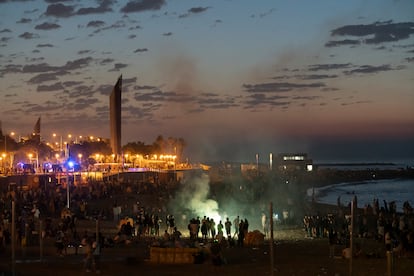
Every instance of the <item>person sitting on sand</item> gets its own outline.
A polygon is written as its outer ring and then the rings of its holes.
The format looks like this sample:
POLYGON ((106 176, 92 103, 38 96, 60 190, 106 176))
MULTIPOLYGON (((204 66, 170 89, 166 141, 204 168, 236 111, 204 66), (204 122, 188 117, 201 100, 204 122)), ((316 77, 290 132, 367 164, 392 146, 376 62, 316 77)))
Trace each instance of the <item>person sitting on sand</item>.
POLYGON ((350 259, 351 257, 351 248, 347 247, 343 249, 342 252, 342 258, 346 259, 350 259))
POLYGON ((181 238, 182 233, 176 228, 178 227, 174 227, 173 233, 172 236, 173 240, 176 241, 180 240, 181 238))
POLYGON ((168 230, 165 230, 163 237, 164 242, 165 241, 169 241, 170 239, 170 233, 169 235, 168 230))

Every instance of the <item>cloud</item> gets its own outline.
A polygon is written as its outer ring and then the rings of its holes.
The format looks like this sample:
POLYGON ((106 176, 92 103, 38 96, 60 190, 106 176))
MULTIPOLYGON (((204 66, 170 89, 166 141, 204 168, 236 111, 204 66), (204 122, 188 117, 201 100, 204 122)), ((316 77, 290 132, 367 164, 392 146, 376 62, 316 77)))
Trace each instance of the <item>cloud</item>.
POLYGON ((37 84, 48 81, 54 81, 58 80, 56 74, 52 73, 41 73, 43 74, 39 74, 31 78, 28 82, 28 83, 33 84, 37 84))
POLYGON ((52 23, 48 23, 46 22, 35 26, 35 29, 38 30, 48 30, 57 29, 61 27, 59 24, 52 23))
POLYGON ((76 53, 79 55, 81 55, 93 53, 93 51, 91 50, 80 50, 76 53))
POLYGON ((125 68, 129 65, 127 64, 119 63, 115 63, 113 68, 108 71, 121 71, 119 70, 125 68))
POLYGON ((138 12, 143 12, 153 10, 160 10, 162 6, 166 4, 165 0, 135 0, 133 1, 129 1, 125 6, 121 8, 121 12, 125 13, 138 12))
POLYGON ((57 82, 57 83, 50 85, 39 85, 37 88, 37 92, 50 92, 64 90, 64 88, 61 82, 57 82))
POLYGON ((250 95, 249 95, 245 101, 244 100, 245 109, 249 109, 266 106, 276 107, 279 106, 287 106, 291 103, 288 96, 272 95, 265 94, 261 93, 255 93, 250 95))
POLYGON ((102 31, 113 29, 117 29, 121 28, 126 27, 125 21, 124 23, 122 20, 120 20, 111 25, 103 28, 97 29, 92 33, 98 33, 102 31))
POLYGON ((99 20, 96 20, 88 22, 87 27, 92 27, 96 28, 101 27, 106 24, 104 23, 106 22, 99 20))
POLYGON ((414 34, 414 22, 410 22, 394 23, 390 20, 391 21, 377 22, 366 25, 348 25, 332 30, 331 33, 332 36, 346 36, 367 37, 362 41, 368 44, 380 44, 378 43, 397 41, 409 38, 410 34, 414 34))
POLYGON ((343 106, 347 106, 361 104, 368 104, 373 102, 371 101, 355 101, 353 102, 345 102, 340 104, 343 106))
POLYGON ((113 11, 112 10, 111 6, 113 2, 112 0, 102 0, 104 1, 99 1, 101 2, 99 6, 97 7, 80 8, 76 13, 76 14, 81 15, 95 14, 99 14, 109 12, 113 11))
POLYGON ((91 108, 92 105, 100 101, 97 100, 99 99, 93 98, 79 98, 74 101, 76 102, 66 104, 65 108, 76 110, 80 110, 87 109, 91 108))
POLYGON ((52 66, 47 63, 43 63, 33 64, 23 66, 22 71, 24 73, 38 73, 53 72, 58 75, 63 75, 68 74, 68 71, 72 71, 76 70, 81 69, 87 66, 91 63, 93 59, 90 57, 85 57, 87 58, 82 58, 71 61, 68 61, 65 65, 61 66, 52 66))
MULTIPOLYGON (((43 0, 47 3, 52 3, 67 2, 72 2, 72 0, 43 0)), ((25 1, 27 0, 23 0, 21 1, 25 1)))
POLYGON ((146 48, 139 48, 135 50, 134 53, 137 53, 146 52, 149 50, 146 48))
POLYGON ((20 73, 22 71, 22 67, 21 65, 13 64, 9 64, 2 67, 4 68, 0 70, 0 73, 4 74, 9 73, 20 73))
POLYGON ((243 87, 247 92, 256 93, 281 92, 286 92, 291 91, 297 89, 318 88, 324 87, 325 85, 326 84, 320 82, 316 83, 301 84, 297 83, 279 82, 273 82, 275 83, 271 83, 253 84, 255 85, 249 84, 243 84, 243 87))
POLYGON ((191 15, 195 14, 199 14, 204 12, 208 10, 210 8, 208 7, 192 7, 194 8, 190 8, 187 12, 187 13, 180 15, 179 14, 179 18, 185 18, 191 15))
POLYGON ((48 112, 55 110, 61 110, 64 106, 64 104, 58 102, 52 101, 47 101, 42 104, 29 104, 27 103, 22 105, 23 112, 24 112, 27 114, 33 115, 34 112, 39 112, 44 113, 45 110, 50 111, 48 112))
POLYGON ((103 59, 102 62, 101 60, 99 64, 102 65, 104 65, 109 64, 114 62, 114 59, 106 58, 107 59, 103 59))
POLYGON ((361 44, 359 40, 355 40, 345 39, 346 40, 334 41, 327 41, 329 42, 325 43, 325 47, 334 47, 346 45, 351 45, 353 46, 361 44))
POLYGON ((123 110, 124 114, 126 113, 130 115, 134 118, 142 119, 146 119, 150 120, 154 118, 153 113, 161 108, 162 106, 161 104, 157 104, 150 103, 146 104, 141 106, 142 107, 132 106, 127 106, 123 107, 123 110))
POLYGON ((46 63, 39 63, 41 64, 37 64, 27 65, 23 66, 22 71, 24 73, 39 73, 43 72, 54 71, 58 70, 58 67, 53 67, 46 63))
POLYGON ((108 96, 111 94, 113 87, 113 85, 108 85, 104 84, 106 85, 101 85, 97 87, 96 91, 100 93, 101 95, 108 96))
POLYGON ((79 82, 77 82, 69 83, 69 86, 65 85, 68 83, 66 82, 62 84, 67 87, 71 87, 71 89, 68 94, 68 95, 70 99, 82 97, 91 97, 94 95, 95 91, 93 91, 93 86, 82 85, 78 85, 81 83, 79 82), (76 86, 74 87, 72 89, 72 86, 76 86))
POLYGON ((21 24, 29 23, 33 21, 32 20, 28 18, 22 18, 18 21, 16 21, 16 23, 21 24))
POLYGON ((194 7, 190 9, 187 11, 190 13, 201 13, 206 11, 210 8, 208 7, 194 7))
POLYGON ((348 75, 355 74, 369 74, 381 72, 385 71, 396 70, 389 65, 371 66, 373 65, 363 65, 354 69, 343 72, 348 75))
MULTIPOLYGON (((277 9, 274 8, 273 8, 269 9, 270 10, 264 12, 257 15, 258 17, 263 18, 270 15, 271 14, 277 9)), ((257 16, 254 14, 253 14, 249 17, 254 18, 257 16)))
POLYGON ((21 38, 26 39, 28 40, 29 39, 39 38, 40 37, 36 34, 28 32, 26 32, 18 36, 21 38))
POLYGON ((155 86, 151 86, 147 85, 141 86, 138 85, 133 88, 136 90, 154 90, 159 89, 155 86))
POLYGON ((320 74, 312 74, 310 75, 298 75, 294 77, 296 77, 303 80, 307 80, 324 79, 336 78, 339 76, 335 74, 334 75, 320 74))
POLYGON ((58 4, 50 4, 47 8, 46 12, 45 13, 46 16, 63 17, 63 18, 72 16, 74 13, 74 7, 72 6, 67 6, 61 3, 56 3, 58 4))
POLYGON ((353 64, 349 63, 346 63, 342 64, 321 64, 309 65, 309 71, 313 71, 328 70, 343 69, 348 68, 353 64))
POLYGON ((36 46, 37 48, 41 48, 50 47, 50 48, 55 46, 52 44, 47 43, 45 44, 37 44, 36 46))
POLYGON ((179 94, 175 92, 163 92, 159 90, 156 91, 140 93, 142 92, 135 93, 134 98, 137 101, 142 101, 159 102, 163 102, 167 101, 172 102, 187 102, 191 100, 192 100, 192 98, 183 94, 179 94))
POLYGON ((74 70, 86 67, 87 66, 91 63, 93 59, 91 57, 87 57, 85 58, 81 58, 73 61, 69 61, 60 69, 67 70, 74 70))
POLYGON ((11 37, 1 37, 0 40, 0 42, 4 42, 5 43, 9 41, 9 40, 13 38, 11 37))
POLYGON ((201 109, 207 109, 205 108, 212 109, 226 109, 231 107, 235 107, 239 106, 234 97, 220 97, 220 95, 211 93, 205 93, 200 96, 202 97, 198 97, 196 101, 199 105, 201 109))

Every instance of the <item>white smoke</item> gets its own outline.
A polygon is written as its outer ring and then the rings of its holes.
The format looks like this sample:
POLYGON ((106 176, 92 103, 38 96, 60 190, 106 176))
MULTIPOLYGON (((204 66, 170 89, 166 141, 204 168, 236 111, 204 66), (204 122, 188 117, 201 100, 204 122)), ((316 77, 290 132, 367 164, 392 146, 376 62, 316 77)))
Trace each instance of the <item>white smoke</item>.
MULTIPOLYGON (((194 177, 184 182, 182 188, 177 194, 175 199, 171 207, 173 208, 175 213, 185 212, 193 216, 199 216, 201 220, 201 218, 205 217, 213 218, 216 224, 220 221, 222 217, 219 212, 219 207, 218 202, 210 198, 209 199, 210 183, 209 177, 207 174, 203 174, 200 176, 194 177)), ((186 217, 191 219, 192 217, 186 217)))

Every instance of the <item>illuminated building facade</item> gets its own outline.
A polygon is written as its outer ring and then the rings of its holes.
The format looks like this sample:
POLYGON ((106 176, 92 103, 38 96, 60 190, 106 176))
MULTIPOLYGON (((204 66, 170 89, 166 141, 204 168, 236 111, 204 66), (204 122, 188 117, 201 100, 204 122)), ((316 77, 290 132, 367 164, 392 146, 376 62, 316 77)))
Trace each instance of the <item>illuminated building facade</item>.
POLYGON ((276 163, 279 170, 289 170, 312 171, 313 169, 313 163, 312 159, 309 159, 307 154, 305 153, 291 154, 293 153, 281 153, 283 154, 278 154, 277 157, 276 163))

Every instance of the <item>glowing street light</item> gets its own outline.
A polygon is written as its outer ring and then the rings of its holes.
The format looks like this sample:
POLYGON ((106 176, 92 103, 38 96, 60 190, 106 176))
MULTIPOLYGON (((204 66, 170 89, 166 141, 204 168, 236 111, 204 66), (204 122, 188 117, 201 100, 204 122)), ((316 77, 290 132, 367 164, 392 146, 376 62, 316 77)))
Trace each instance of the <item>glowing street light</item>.
MULTIPOLYGON (((59 135, 60 137, 60 142, 59 146, 60 144, 59 148, 60 152, 62 152, 63 140, 63 139, 62 135, 59 135)), ((55 138, 58 136, 56 133, 54 133, 51 135, 55 138)), ((57 145, 58 143, 59 142, 54 143, 57 145)))
POLYGON ((1 158, 0 156, 0 161, 2 161, 2 166, 5 173, 6 171, 6 155, 7 157, 6 153, 2 153, 1 158))
POLYGON ((80 167, 82 163, 82 156, 84 156, 80 153, 78 154, 79 162, 80 167))

